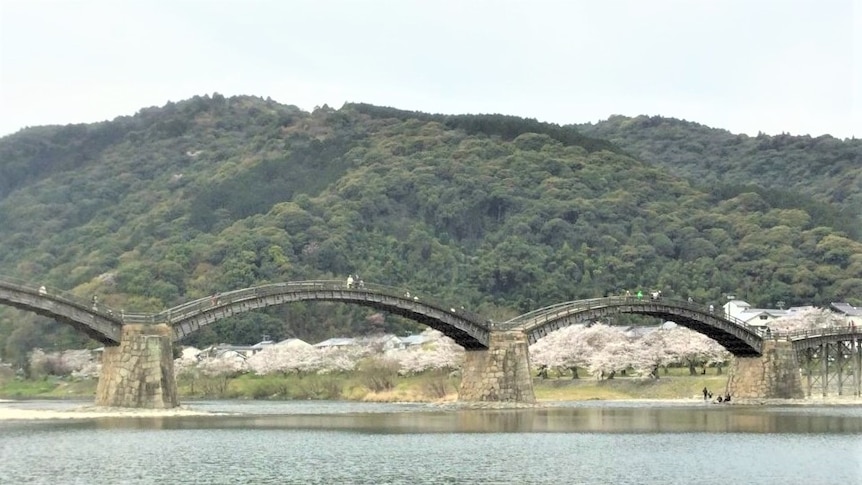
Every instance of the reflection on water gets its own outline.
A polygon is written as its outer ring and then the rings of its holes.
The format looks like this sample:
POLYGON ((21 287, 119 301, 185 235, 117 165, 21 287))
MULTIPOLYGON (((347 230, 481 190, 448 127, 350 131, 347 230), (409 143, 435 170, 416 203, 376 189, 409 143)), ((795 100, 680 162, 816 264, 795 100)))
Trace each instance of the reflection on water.
POLYGON ((443 412, 418 412, 318 415, 265 415, 253 417, 224 418, 215 423, 206 419, 194 420, 194 426, 276 428, 341 430, 376 433, 530 433, 543 432, 640 433, 667 433, 688 432, 725 433, 732 432, 755 433, 862 433, 862 413, 848 416, 827 414, 805 415, 769 412, 763 409, 735 409, 727 408, 718 410, 697 408, 613 408, 590 407, 583 408, 526 409, 514 410, 466 410, 443 412))
MULTIPOLYGON (((697 405, 671 405, 655 403, 575 403, 565 406, 540 408, 485 410, 452 408, 445 410, 425 404, 374 404, 327 402, 242 402, 206 401, 192 404, 192 409, 231 414, 226 416, 197 416, 130 418, 97 418, 72 424, 77 427, 171 429, 253 428, 260 429, 313 429, 351 431, 367 433, 547 433, 779 433, 862 433, 862 407, 780 407, 697 405)), ((68 402, 27 402, 26 407, 60 410, 73 408, 68 402)))
MULTIPOLYGON (((499 410, 444 409, 424 404, 371 404, 323 402, 239 402, 207 401, 190 404, 195 409, 233 413, 227 416, 187 416, 152 418, 95 418, 73 421, 36 421, 0 422, 0 473, 3 483, 301 483, 305 484, 514 483, 714 484, 743 483, 775 484, 862 483, 862 407, 764 407, 638 403, 572 403, 551 408, 499 410)), ((74 404, 41 402, 32 406, 62 410, 74 404)))

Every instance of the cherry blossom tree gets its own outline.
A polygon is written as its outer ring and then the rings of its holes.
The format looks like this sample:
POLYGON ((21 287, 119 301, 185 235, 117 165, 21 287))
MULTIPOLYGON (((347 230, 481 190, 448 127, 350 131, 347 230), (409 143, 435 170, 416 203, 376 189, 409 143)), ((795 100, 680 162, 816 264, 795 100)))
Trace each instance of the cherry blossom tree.
POLYGON ((730 359, 730 354, 716 341, 704 335, 681 326, 674 325, 661 328, 649 334, 659 333, 654 337, 661 340, 651 344, 661 346, 660 351, 664 353, 662 359, 663 365, 679 364, 688 366, 690 374, 696 374, 695 367, 699 365, 704 366, 715 363, 722 363, 730 359))
POLYGON ((840 315, 830 310, 816 307, 809 307, 790 312, 784 316, 771 320, 768 325, 772 332, 789 332, 817 328, 846 326, 847 322, 843 320, 840 315))
POLYGON ((198 363, 197 368, 204 375, 208 377, 235 376, 248 370, 248 366, 244 357, 235 352, 226 352, 220 356, 204 358, 198 363))
POLYGON ((530 347, 530 356, 532 363, 540 368, 554 368, 573 369, 573 378, 577 377, 577 367, 587 367, 587 356, 591 350, 586 341, 584 333, 585 325, 572 325, 553 332, 542 338, 530 347))
POLYGON ((618 329, 604 325, 597 327, 608 327, 601 330, 593 338, 597 340, 594 346, 594 351, 590 353, 587 359, 587 370, 598 379, 613 378, 617 372, 623 371, 629 368, 632 362, 632 344, 626 336, 618 329))
POLYGON ((551 333, 538 341, 530 348, 531 360, 539 366, 571 368, 575 373, 578 367, 587 368, 590 373, 600 378, 613 372, 625 369, 628 365, 629 339, 624 333, 622 328, 603 324, 586 325, 573 325, 551 333))
POLYGON ((411 346, 406 348, 396 348, 388 350, 383 354, 385 358, 397 363, 400 375, 408 375, 437 370, 452 370, 462 368, 465 352, 454 340, 433 329, 426 329, 421 335, 427 339, 423 344, 411 346))
POLYGON ((585 368, 594 376, 598 378, 613 376, 618 372, 630 369, 640 376, 658 377, 657 368, 674 364, 687 365, 693 374, 695 365, 726 362, 730 355, 721 345, 706 336, 680 326, 672 325, 657 327, 641 336, 634 334, 628 335, 622 327, 602 324, 587 325, 575 325, 561 329, 544 337, 530 348, 532 362, 540 368, 545 367, 585 368))
POLYGON ((93 377, 98 376, 101 367, 96 355, 93 351, 84 349, 78 350, 67 350, 59 352, 53 352, 47 353, 40 349, 34 349, 30 355, 30 367, 34 373, 48 375, 82 377, 93 377))

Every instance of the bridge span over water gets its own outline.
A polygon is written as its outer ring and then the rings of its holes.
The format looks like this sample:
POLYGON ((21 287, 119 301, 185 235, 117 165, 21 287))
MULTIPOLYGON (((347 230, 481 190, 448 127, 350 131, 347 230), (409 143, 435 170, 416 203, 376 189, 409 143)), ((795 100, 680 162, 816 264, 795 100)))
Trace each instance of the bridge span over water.
POLYGON ((742 357, 760 356, 765 334, 762 329, 752 326, 732 317, 716 312, 708 306, 692 302, 667 299, 640 299, 635 297, 619 296, 572 301, 560 303, 532 311, 500 324, 500 328, 521 330, 526 333, 530 344, 534 343, 549 333, 574 324, 609 320, 613 316, 621 314, 636 314, 650 316, 666 321, 671 321, 713 339, 735 356, 742 357))
POLYGON ((168 394, 167 405, 176 405, 176 389, 172 373, 171 344, 217 321, 249 311, 301 301, 339 302, 364 306, 402 316, 440 331, 468 350, 459 398, 470 400, 534 401, 527 347, 551 332, 572 325, 607 320, 618 314, 640 314, 671 321, 707 336, 722 345, 740 361, 769 361, 748 365, 746 372, 760 375, 748 378, 770 388, 765 391, 752 388, 742 394, 780 394, 782 398, 797 394, 799 364, 781 364, 797 384, 792 384, 793 391, 783 390, 787 375, 764 376, 764 366, 789 359, 782 354, 791 354, 808 367, 808 395, 821 387, 825 395, 830 382, 838 380, 838 390, 849 377, 857 396, 862 388, 862 359, 859 344, 862 336, 856 328, 788 334, 771 334, 693 302, 664 299, 654 300, 629 297, 610 297, 565 302, 534 310, 504 322, 495 322, 460 306, 446 304, 430 296, 382 285, 366 284, 349 286, 340 281, 300 281, 269 284, 221 293, 192 301, 155 313, 128 312, 105 307, 101 302, 81 300, 73 295, 8 279, 0 279, 0 304, 36 313, 68 324, 106 345, 97 403, 108 405, 127 405, 130 401, 123 397, 118 404, 115 395, 131 395, 134 403, 142 394, 168 394), (114 379, 128 382, 103 386, 105 368, 108 374, 133 376, 114 379), (161 367, 158 379, 141 374, 141 367, 161 367), (828 371, 836 359, 845 363, 830 379, 828 371), (156 354, 161 355, 158 365, 140 363, 156 354), (821 363, 823 371, 812 379, 810 368, 821 363), (112 374, 111 368, 122 365, 133 366, 112 374), (790 349, 775 357, 777 347, 790 349), (157 350, 145 350, 158 339, 157 350), (137 353, 134 359, 128 359, 128 352, 137 353))
POLYGON ((165 324, 171 327, 174 340, 180 340, 208 325, 229 317, 258 309, 301 301, 341 302, 374 308, 407 318, 435 329, 450 337, 467 350, 488 349, 490 331, 525 331, 531 344, 551 332, 570 325, 610 319, 615 314, 641 314, 675 322, 715 340, 736 356, 759 356, 765 334, 761 330, 692 302, 669 300, 643 300, 632 297, 610 297, 565 302, 538 309, 504 322, 494 322, 459 305, 446 304, 430 296, 383 285, 369 284, 349 286, 340 281, 302 281, 267 284, 204 297, 155 313, 130 312, 112 309, 100 303, 93 304, 56 290, 41 291, 35 286, 0 279, 0 303, 31 311, 69 324, 98 341, 110 345, 119 344, 123 324, 165 324))

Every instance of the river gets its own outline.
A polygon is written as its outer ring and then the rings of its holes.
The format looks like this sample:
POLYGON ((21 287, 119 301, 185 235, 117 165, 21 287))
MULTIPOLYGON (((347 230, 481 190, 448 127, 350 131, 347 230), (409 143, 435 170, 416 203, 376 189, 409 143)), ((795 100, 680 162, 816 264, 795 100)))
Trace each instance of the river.
MULTIPOLYGON (((495 410, 462 409, 420 404, 376 404, 329 402, 200 401, 187 404, 191 408, 225 415, 158 417, 110 417, 69 420, 26 420, 0 421, 0 482, 14 484, 341 484, 733 484, 862 484, 862 403, 858 406, 753 406, 692 403, 599 402, 565 403, 546 408, 495 410)), ((2 402, 1 406, 65 409, 82 404, 61 401, 2 402)))

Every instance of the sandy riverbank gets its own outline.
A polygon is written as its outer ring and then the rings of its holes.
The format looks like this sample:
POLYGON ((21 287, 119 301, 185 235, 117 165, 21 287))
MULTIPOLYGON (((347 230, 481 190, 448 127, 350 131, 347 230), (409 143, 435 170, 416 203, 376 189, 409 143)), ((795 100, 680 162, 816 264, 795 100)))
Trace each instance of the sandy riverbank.
MULTIPOLYGON (((145 409, 86 406, 63 410, 37 409, 29 407, 23 402, 16 406, 17 401, 8 401, 0 400, 0 421, 13 420, 60 420, 106 418, 135 418, 189 416, 215 416, 227 414, 202 411, 182 406, 171 409, 145 409)), ((841 397, 814 398, 804 399, 757 399, 735 400, 729 405, 753 406, 853 406, 862 407, 862 397, 841 397)), ((478 403, 456 402, 443 402, 431 404, 431 408, 450 409, 508 409, 551 408, 565 405, 565 401, 540 401, 535 403, 500 403, 486 402, 478 403)), ((673 399, 669 400, 651 399, 627 399, 623 400, 592 400, 593 403, 603 402, 621 404, 628 402, 640 404, 649 403, 659 406, 664 405, 697 404, 704 402, 697 399, 673 399)), ((726 405, 714 403, 720 406, 726 405)))
POLYGON ((129 417, 133 418, 152 417, 191 416, 218 415, 220 414, 196 410, 184 407, 169 409, 150 409, 116 408, 89 406, 83 406, 65 410, 33 409, 25 406, 17 407, 14 401, 1 401, 0 411, 0 421, 9 420, 57 420, 103 418, 108 417, 129 417))

